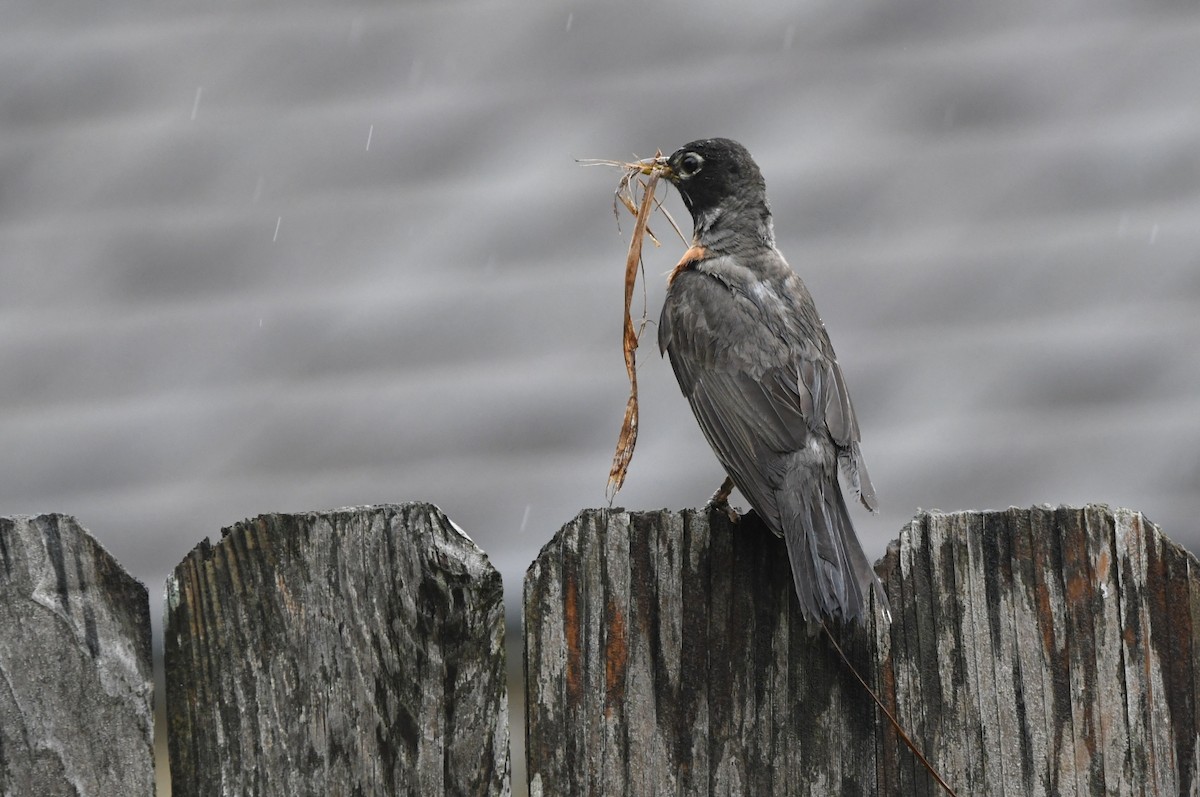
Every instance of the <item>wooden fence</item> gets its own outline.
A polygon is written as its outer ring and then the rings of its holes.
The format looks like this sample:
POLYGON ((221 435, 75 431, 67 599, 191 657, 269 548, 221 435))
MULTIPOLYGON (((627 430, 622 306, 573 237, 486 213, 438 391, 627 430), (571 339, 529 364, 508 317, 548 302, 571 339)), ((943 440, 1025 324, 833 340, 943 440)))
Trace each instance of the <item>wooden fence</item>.
MULTIPOLYGON (((296 515, 266 515, 234 526, 190 552, 166 584, 165 652, 170 760, 175 795, 506 795, 510 789, 501 583, 485 555, 434 506, 407 503, 296 515)), ((750 517, 734 527, 720 514, 587 510, 544 546, 525 579, 526 746, 530 795, 932 795, 942 793, 885 722, 823 635, 811 635, 799 617, 783 545, 750 517)), ((918 515, 878 565, 894 607, 892 620, 833 630, 848 656, 959 795, 1199 795, 1200 589, 1196 560, 1136 512, 1090 507, 918 515)), ((0 795, 149 795, 153 793, 151 661, 147 594, 70 517, 0 518, 0 795)))

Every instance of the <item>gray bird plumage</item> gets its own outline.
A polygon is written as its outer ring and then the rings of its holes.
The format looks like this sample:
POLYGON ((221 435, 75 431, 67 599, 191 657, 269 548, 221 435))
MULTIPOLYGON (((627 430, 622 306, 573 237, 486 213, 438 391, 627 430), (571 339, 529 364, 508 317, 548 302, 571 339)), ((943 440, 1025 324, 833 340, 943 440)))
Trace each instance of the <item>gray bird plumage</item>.
POLYGON ((876 499, 860 452, 858 423, 833 348, 807 288, 777 250, 762 174, 744 147, 726 138, 692 142, 665 159, 666 175, 677 188, 694 221, 693 246, 672 275, 659 325, 659 348, 668 355, 678 381, 706 437, 729 476, 771 530, 785 538, 802 613, 809 622, 837 619, 852 622, 865 616, 870 588, 886 611, 887 600, 855 534, 837 477, 839 467, 865 507, 875 509, 876 499))

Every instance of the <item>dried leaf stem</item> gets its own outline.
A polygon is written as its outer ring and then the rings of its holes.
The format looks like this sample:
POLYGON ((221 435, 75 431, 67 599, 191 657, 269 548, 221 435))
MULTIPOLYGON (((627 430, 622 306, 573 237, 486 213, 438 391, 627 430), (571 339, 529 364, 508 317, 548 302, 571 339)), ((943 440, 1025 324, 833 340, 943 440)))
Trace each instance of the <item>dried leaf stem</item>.
MULTIPOLYGON (((641 260, 642 247, 650 213, 654 206, 654 193, 660 174, 656 171, 651 171, 644 184, 642 199, 639 206, 627 256, 625 272, 625 291, 623 331, 623 350, 626 369, 630 385, 630 392, 609 476, 607 491, 610 503, 623 485, 636 444, 638 429, 638 405, 636 363, 636 350, 638 343, 638 332, 634 325, 631 314, 631 306, 636 279, 641 260)), ((632 175, 627 173, 623 185, 632 175)))

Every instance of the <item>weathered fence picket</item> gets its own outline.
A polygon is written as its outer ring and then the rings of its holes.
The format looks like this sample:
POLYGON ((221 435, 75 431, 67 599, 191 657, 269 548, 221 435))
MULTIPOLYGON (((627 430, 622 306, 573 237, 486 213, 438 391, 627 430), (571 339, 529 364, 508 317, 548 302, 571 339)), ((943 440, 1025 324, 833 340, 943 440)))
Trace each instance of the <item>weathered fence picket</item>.
POLYGON ((0 517, 0 795, 48 797, 154 794, 151 633, 147 589, 123 571, 111 556, 70 516, 51 515, 0 517))
POLYGON ((181 563, 167 583, 165 645, 169 743, 174 797, 265 795, 495 795, 509 791, 508 718, 503 646, 504 626, 501 579, 484 554, 433 505, 407 503, 295 515, 264 515, 227 529, 218 544, 202 543, 181 563))
MULTIPOLYGON (((169 744, 174 795, 508 795, 510 787, 501 582, 483 553, 430 504, 404 504, 256 518, 225 530, 221 541, 197 545, 167 582, 165 644, 169 744)), ((586 510, 559 532, 531 565, 525 580, 526 740, 530 795, 936 795, 938 787, 901 744, 823 635, 811 635, 800 618, 783 545, 750 516, 733 526, 723 514, 586 510)), ((1090 507, 917 515, 878 566, 894 609, 890 623, 876 613, 867 627, 833 628, 850 658, 959 795, 1200 795, 1200 574, 1197 561, 1136 512, 1090 507)), ((0 795, 152 795, 150 646, 147 595, 70 517, 0 518, 0 795)))
MULTIPOLYGON (((784 546, 750 516, 734 527, 720 514, 588 510, 559 532, 528 570, 525 587, 528 774, 531 795, 929 795, 941 793, 872 707, 824 637, 807 635, 794 601, 784 546)), ((1200 791, 1197 695, 1200 690, 1200 586, 1196 561, 1136 512, 1093 507, 918 515, 879 565, 895 615, 890 624, 877 615, 868 627, 834 629, 853 661, 960 795, 1192 795, 1200 791)))

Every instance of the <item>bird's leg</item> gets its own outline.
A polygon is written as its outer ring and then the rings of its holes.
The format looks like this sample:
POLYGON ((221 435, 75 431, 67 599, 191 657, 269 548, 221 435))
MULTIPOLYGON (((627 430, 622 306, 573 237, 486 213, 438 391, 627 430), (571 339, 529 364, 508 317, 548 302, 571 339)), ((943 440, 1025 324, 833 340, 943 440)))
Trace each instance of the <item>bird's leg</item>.
POLYGON ((711 497, 707 503, 707 507, 713 510, 723 512, 729 520, 731 524, 737 524, 741 518, 728 502, 728 498, 734 488, 734 484, 731 478, 727 476, 717 490, 711 497))

